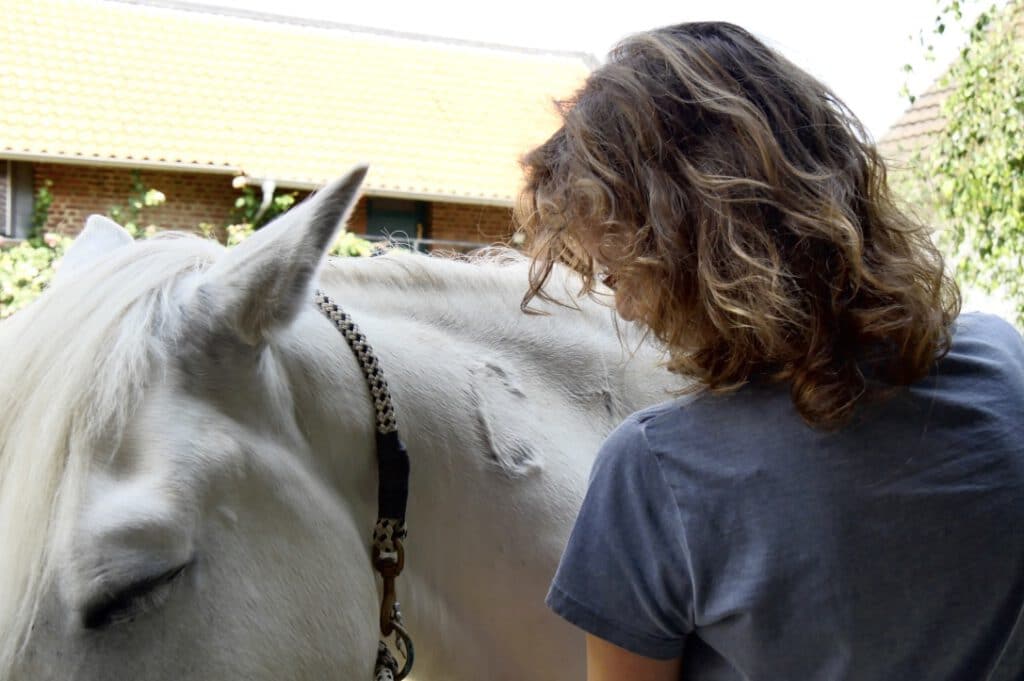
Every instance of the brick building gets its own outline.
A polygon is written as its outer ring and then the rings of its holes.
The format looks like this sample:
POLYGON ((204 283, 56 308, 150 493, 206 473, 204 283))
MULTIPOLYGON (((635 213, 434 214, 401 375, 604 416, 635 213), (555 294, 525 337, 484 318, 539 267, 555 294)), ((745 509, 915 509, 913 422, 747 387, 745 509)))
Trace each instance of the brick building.
POLYGON ((558 120, 553 101, 571 95, 594 66, 589 55, 494 46, 159 0, 0 0, 5 20, 0 39, 0 235, 24 237, 30 225, 34 196, 45 185, 54 197, 44 229, 75 233, 90 213, 104 213, 128 200, 133 173, 166 196, 166 204, 143 210, 143 221, 168 228, 191 229, 202 223, 226 225, 239 192, 232 184, 240 175, 259 192, 269 182, 279 190, 309 191, 361 161, 371 163, 364 196, 349 225, 352 231, 431 238, 445 242, 493 243, 511 235, 511 208, 520 182, 519 156, 553 132, 558 120))

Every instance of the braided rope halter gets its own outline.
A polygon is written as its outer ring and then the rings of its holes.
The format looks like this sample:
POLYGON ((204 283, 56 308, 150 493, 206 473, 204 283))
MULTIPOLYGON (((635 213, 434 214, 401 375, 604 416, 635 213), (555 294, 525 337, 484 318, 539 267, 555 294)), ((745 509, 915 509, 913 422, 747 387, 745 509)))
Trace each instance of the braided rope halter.
POLYGON ((321 291, 315 293, 315 304, 341 333, 354 354, 366 380, 376 413, 375 439, 378 463, 378 516, 372 537, 372 566, 382 576, 383 585, 379 627, 382 637, 378 644, 374 681, 401 681, 410 673, 414 660, 413 643, 403 624, 394 584, 404 566, 404 540, 406 536, 405 520, 410 463, 408 455, 398 435, 396 418, 389 389, 376 355, 351 317, 321 291), (401 670, 386 641, 393 633, 395 637, 395 647, 406 661, 401 670))

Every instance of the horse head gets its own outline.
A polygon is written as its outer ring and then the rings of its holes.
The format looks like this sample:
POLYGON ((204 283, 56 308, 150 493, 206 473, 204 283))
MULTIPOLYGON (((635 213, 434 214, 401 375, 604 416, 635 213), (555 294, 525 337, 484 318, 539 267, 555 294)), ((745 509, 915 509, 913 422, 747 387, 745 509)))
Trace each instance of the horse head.
POLYGON ((320 384, 350 379, 312 362, 287 363, 282 357, 318 334, 331 334, 311 307, 313 281, 328 248, 352 208, 366 170, 361 166, 229 252, 191 237, 162 238, 136 243, 115 223, 94 216, 66 255, 55 283, 41 300, 0 327, 0 390, 7 400, 0 421, 0 564, 0 677, 18 679, 322 679, 329 669, 339 678, 370 679, 376 646, 376 586, 370 570, 366 538, 373 521, 372 481, 364 494, 338 495, 340 485, 372 480, 370 424, 303 396, 308 408, 297 408, 294 371, 307 372, 320 384))

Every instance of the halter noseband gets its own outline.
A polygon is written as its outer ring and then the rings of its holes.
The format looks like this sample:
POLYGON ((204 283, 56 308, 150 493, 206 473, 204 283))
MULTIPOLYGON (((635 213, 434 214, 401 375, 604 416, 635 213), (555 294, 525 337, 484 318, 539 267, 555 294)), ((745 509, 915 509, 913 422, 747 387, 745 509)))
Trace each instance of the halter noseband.
POLYGON ((315 292, 315 304, 341 333, 354 354, 366 380, 376 413, 375 439, 378 465, 378 516, 372 537, 372 560, 374 569, 382 576, 383 585, 379 627, 383 638, 379 641, 374 681, 401 681, 410 673, 414 659, 413 643, 404 627, 394 584, 404 566, 404 540, 407 534, 405 523, 410 465, 408 454, 399 437, 396 418, 389 389, 376 355, 350 316, 321 291, 315 292), (405 664, 400 670, 385 641, 391 634, 395 634, 395 646, 405 658, 405 664))

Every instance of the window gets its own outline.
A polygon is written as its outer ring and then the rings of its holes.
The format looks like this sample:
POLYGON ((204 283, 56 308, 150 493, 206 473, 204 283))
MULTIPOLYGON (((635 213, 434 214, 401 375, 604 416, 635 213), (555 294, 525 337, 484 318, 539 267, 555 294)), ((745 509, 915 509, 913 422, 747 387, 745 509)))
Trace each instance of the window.
POLYGON ((33 172, 31 164, 0 159, 0 235, 18 238, 27 238, 30 234, 34 199, 33 186, 33 172))
POLYGON ((367 198, 367 236, 374 240, 389 240, 393 242, 424 250, 424 246, 417 241, 430 237, 430 211, 428 202, 385 198, 367 198))

